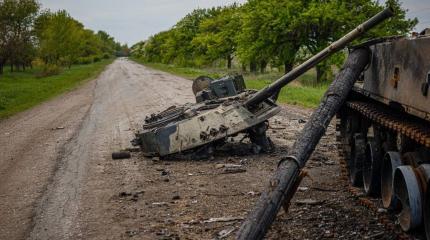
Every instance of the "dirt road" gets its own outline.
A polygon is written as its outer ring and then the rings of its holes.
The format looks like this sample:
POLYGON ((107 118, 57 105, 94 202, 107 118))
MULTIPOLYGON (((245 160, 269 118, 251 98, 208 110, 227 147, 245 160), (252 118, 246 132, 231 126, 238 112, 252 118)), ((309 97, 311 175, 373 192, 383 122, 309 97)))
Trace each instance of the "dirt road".
MULTIPOLYGON (((115 161, 110 158, 110 152, 129 147, 134 130, 138 128, 146 115, 173 105, 193 101, 190 81, 141 66, 126 59, 119 59, 109 66, 99 77, 76 90, 52 100, 32 109, 0 122, 0 239, 122 239, 126 238, 147 239, 208 239, 225 237, 230 238, 257 199, 279 158, 289 147, 308 116, 309 111, 285 105, 282 114, 271 120, 272 128, 269 133, 279 149, 274 154, 255 156, 219 156, 214 159, 205 161, 159 161, 145 158, 136 152, 131 159, 115 161), (220 164, 226 163, 243 164, 247 172, 235 174, 221 174, 220 164), (213 221, 221 217, 229 217, 228 221, 213 221)), ((334 141, 334 131, 331 127, 308 165, 309 178, 304 181, 287 217, 281 212, 269 235, 270 239, 361 238, 390 238, 380 223, 344 189, 345 183, 339 175, 339 167, 334 141)))

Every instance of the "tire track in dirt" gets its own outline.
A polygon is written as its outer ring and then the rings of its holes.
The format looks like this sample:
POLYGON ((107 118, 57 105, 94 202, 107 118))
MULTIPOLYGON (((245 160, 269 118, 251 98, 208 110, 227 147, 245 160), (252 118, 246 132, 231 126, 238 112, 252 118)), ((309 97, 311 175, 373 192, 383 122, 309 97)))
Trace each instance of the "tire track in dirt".
MULTIPOLYGON (((96 80, 97 84, 95 88, 93 103, 76 136, 65 148, 66 150, 62 160, 62 165, 57 172, 54 180, 45 194, 34 219, 35 224, 29 239, 51 239, 55 238, 66 239, 86 238, 88 233, 84 229, 103 217, 105 205, 100 203, 100 198, 104 197, 101 192, 110 187, 100 174, 101 166, 99 162, 111 161, 110 152, 129 146, 133 133, 131 129, 135 128, 134 123, 142 123, 144 115, 151 111, 161 110, 168 103, 172 103, 168 99, 163 101, 152 101, 152 107, 139 107, 148 99, 156 99, 165 93, 174 97, 178 94, 169 92, 178 90, 169 86, 157 84, 158 79, 152 77, 146 73, 151 71, 125 59, 120 59, 113 64, 96 80), (86 220, 87 214, 98 220, 86 220), (90 183, 94 177, 94 186, 90 183), (135 111, 136 107, 143 110, 135 111), (141 85, 136 89, 134 85, 141 85)), ((188 87, 192 84, 188 80, 179 79, 176 84, 182 84, 188 87)), ((179 102, 189 100, 180 97, 179 102)), ((101 226, 96 226, 89 229, 97 229, 101 226)))

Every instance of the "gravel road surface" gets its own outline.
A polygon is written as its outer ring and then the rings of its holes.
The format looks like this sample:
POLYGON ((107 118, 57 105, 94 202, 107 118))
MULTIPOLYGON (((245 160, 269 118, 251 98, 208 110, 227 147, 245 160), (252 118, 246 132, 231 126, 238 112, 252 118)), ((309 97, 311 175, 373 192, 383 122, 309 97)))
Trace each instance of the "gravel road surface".
MULTIPOLYGON (((280 156, 286 152, 309 115, 311 111, 285 105, 281 114, 271 120, 270 136, 277 146, 276 152, 269 155, 241 155, 235 152, 227 156, 217 156, 213 159, 202 161, 162 161, 146 158, 135 152, 131 159, 111 160, 111 152, 129 147, 134 132, 143 122, 144 116, 171 106, 194 101, 190 81, 142 66, 122 57, 112 64, 96 79, 73 91, 0 122, 0 239, 211 239, 232 238, 241 221, 257 200, 280 156), (231 174, 223 174, 222 165, 231 164, 242 164, 246 172, 231 174)), ((392 237, 377 220, 377 216, 358 204, 357 199, 345 190, 346 181, 341 177, 336 150, 334 130, 331 126, 306 168, 310 176, 305 179, 291 206, 289 216, 281 211, 268 236, 269 239, 329 239, 333 238, 350 239, 388 239, 392 237)))

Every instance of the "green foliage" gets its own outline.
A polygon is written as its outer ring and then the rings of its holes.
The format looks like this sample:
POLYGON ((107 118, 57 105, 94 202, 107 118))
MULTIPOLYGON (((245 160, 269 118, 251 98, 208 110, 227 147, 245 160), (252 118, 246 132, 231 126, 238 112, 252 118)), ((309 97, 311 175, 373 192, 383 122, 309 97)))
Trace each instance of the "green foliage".
POLYGON ((40 15, 36 22, 36 30, 39 41, 39 53, 41 58, 47 63, 70 67, 73 63, 84 64, 88 64, 100 60, 103 54, 105 59, 117 52, 117 43, 106 32, 102 31, 95 33, 92 31, 84 28, 82 24, 71 17, 66 11, 62 10, 54 13, 46 12, 40 15))
MULTIPOLYGON (((390 19, 368 33, 353 43, 361 42, 367 39, 390 35, 408 34, 416 24, 417 20, 407 18, 399 0, 387 0, 384 7, 378 1, 370 0, 342 1, 338 0, 306 0, 290 1, 268 0, 249 0, 244 4, 208 9, 198 9, 187 15, 169 30, 158 33, 147 40, 138 43, 133 46, 131 52, 133 56, 143 59, 147 62, 169 64, 184 67, 213 67, 226 62, 228 68, 235 64, 245 70, 248 64, 251 72, 256 72, 258 68, 264 73, 266 67, 282 69, 287 73, 293 66, 302 62, 351 30, 359 24, 389 5, 395 10, 396 16, 390 19)), ((335 71, 345 59, 346 53, 342 51, 316 66, 316 76, 312 85, 321 85, 332 79, 335 71)))
POLYGON ((196 57, 201 62, 196 65, 210 64, 221 58, 226 60, 228 69, 232 67, 232 59, 237 47, 236 35, 240 30, 241 25, 240 22, 240 15, 237 4, 226 7, 217 9, 212 15, 213 16, 207 18, 200 22, 199 29, 199 33, 192 39, 192 43, 196 57))
POLYGON ((62 68, 57 65, 53 64, 42 64, 40 70, 41 71, 36 71, 35 76, 39 78, 40 78, 57 75, 61 73, 62 69, 62 68))
POLYGON ((4 0, 0 2, 0 75, 3 71, 3 67, 8 61, 12 64, 17 65, 24 65, 30 63, 35 53, 34 46, 34 35, 32 29, 33 24, 39 9, 39 5, 37 1, 33 0, 4 0))
MULTIPOLYGON (((328 86, 326 83, 325 85, 313 86, 292 85, 288 85, 282 89, 279 95, 278 102, 301 106, 307 108, 316 108, 319 104, 328 86)), ((267 80, 261 78, 254 80, 245 80, 247 88, 255 89, 259 90, 267 86, 271 81, 267 80)))
POLYGON ((74 19, 64 10, 53 12, 46 10, 40 11, 40 5, 37 0, 0 0, 0 76, 6 64, 10 65, 11 69, 22 70, 32 66, 31 64, 34 59, 42 59, 45 64, 45 70, 38 75, 50 75, 58 71, 53 71, 53 66, 61 67, 66 66, 70 68, 73 63, 90 63, 100 61, 102 58, 107 59, 119 52, 122 53, 128 50, 127 46, 122 46, 104 31, 94 32, 84 28, 83 24, 74 19))

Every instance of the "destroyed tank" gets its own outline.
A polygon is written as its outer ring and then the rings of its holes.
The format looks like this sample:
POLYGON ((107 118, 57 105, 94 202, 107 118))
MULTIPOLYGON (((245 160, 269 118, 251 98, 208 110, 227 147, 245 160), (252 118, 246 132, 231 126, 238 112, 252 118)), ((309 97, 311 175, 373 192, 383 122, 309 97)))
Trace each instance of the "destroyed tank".
POLYGON ((251 109, 246 108, 243 103, 257 91, 246 89, 244 80, 241 75, 229 75, 218 79, 214 79, 204 76, 199 77, 193 81, 192 87, 196 98, 196 103, 189 103, 182 106, 173 106, 162 112, 147 117, 142 131, 137 134, 133 144, 140 146, 145 156, 156 157, 163 157, 168 156, 172 158, 189 159, 203 159, 211 156, 216 148, 223 146, 228 138, 242 133, 249 138, 251 151, 255 153, 264 152, 270 152, 273 148, 271 141, 266 135, 268 124, 266 120, 280 112, 280 108, 271 97, 263 101, 257 106, 251 109))
POLYGON ((388 9, 376 15, 341 38, 282 77, 260 91, 246 89, 242 76, 228 76, 215 80, 205 77, 197 78, 193 84, 193 90, 196 96, 196 103, 190 103, 180 106, 172 106, 164 111, 147 117, 142 129, 137 132, 132 144, 140 147, 145 156, 154 157, 176 157, 188 159, 205 158, 210 157, 216 148, 223 145, 228 138, 241 134, 248 138, 252 144, 252 149, 254 153, 271 151, 272 147, 271 141, 267 138, 266 133, 268 126, 268 119, 279 113, 280 107, 275 103, 280 89, 301 75, 329 56, 343 48, 368 30, 392 15, 392 11, 388 9))
POLYGON ((363 44, 369 47, 372 52, 371 61, 360 80, 356 82, 345 103, 337 115, 337 126, 339 147, 347 162, 351 184, 358 187, 362 187, 368 196, 382 198, 382 205, 391 212, 397 214, 400 227, 405 231, 423 235, 420 229, 424 228, 426 237, 430 240, 430 193, 429 189, 430 169, 430 95, 429 89, 430 83, 430 28, 418 34, 414 34, 410 37, 397 36, 378 39, 363 44))

